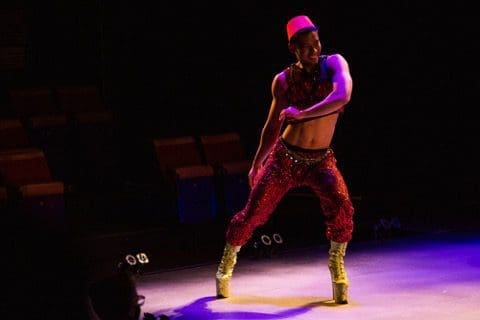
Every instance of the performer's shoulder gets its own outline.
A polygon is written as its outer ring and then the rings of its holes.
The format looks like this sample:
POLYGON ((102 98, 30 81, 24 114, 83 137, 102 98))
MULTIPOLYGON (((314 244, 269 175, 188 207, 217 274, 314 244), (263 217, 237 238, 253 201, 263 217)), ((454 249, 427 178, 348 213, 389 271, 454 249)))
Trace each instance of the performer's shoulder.
POLYGON ((289 70, 288 68, 285 69, 277 73, 274 77, 274 81, 277 81, 282 82, 286 81, 286 80, 289 70))
POLYGON ((332 54, 328 54, 320 56, 320 59, 326 61, 327 63, 331 61, 342 61, 346 62, 346 60, 344 56, 340 53, 330 53, 332 54))

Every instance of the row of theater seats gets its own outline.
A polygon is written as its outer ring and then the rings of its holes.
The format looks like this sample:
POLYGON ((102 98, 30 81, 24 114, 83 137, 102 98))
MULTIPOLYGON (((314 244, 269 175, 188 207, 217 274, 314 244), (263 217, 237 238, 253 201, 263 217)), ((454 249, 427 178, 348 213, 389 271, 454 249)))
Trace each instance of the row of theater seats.
POLYGON ((8 91, 8 101, 12 108, 14 113, 21 117, 33 117, 45 115, 63 114, 77 116, 91 112, 106 112, 106 107, 102 101, 99 88, 95 85, 90 84, 86 85, 69 85, 53 87, 38 87, 10 88, 8 91))
POLYGON ((92 123, 107 122, 112 121, 113 113, 106 106, 103 102, 99 88, 95 85, 72 85, 70 86, 53 87, 13 88, 9 89, 6 98, 6 110, 2 117, 18 118, 33 130, 48 127, 60 127, 74 124, 79 125, 92 123))
POLYGON ((64 196, 64 183, 53 178, 43 151, 35 148, 28 148, 26 149, 14 149, 0 152, 0 198, 1 206, 5 209, 3 217, 7 222, 16 222, 27 223, 31 225, 40 224, 49 229, 59 230, 64 228, 66 224, 64 212, 65 205, 64 196))
MULTIPOLYGON (((220 217, 229 217, 244 205, 249 190, 247 175, 250 164, 239 134, 235 132, 229 132, 214 135, 188 136, 153 139, 152 143, 157 162, 157 168, 160 178, 158 182, 165 193, 164 198, 171 202, 168 206, 157 211, 173 209, 179 222, 186 224, 208 223, 220 217)), ((52 173, 51 166, 43 150, 35 147, 4 149, 0 153, 0 202, 4 206, 9 197, 16 208, 20 207, 38 218, 53 218, 52 222, 65 223, 64 208, 65 181, 56 177, 52 173)))
POLYGON ((111 176, 107 170, 117 165, 111 162, 118 157, 112 150, 116 127, 113 113, 104 106, 98 88, 93 85, 82 85, 51 88, 17 88, 8 90, 8 95, 0 116, 0 206, 13 222, 25 217, 25 222, 41 221, 46 226, 66 227, 69 215, 65 211, 65 194, 74 189, 81 191, 82 186, 101 186, 102 179, 111 176))
POLYGON ((224 133, 197 136, 188 136, 154 139, 153 142, 163 182, 166 190, 170 190, 170 199, 174 200, 173 206, 181 223, 194 224, 213 221, 223 217, 227 218, 243 207, 249 191, 248 180, 248 171, 250 167, 250 161, 246 155, 246 151, 240 136, 237 132, 228 132, 224 133))
POLYGON ((117 126, 113 112, 105 107, 100 96, 99 91, 95 86, 88 86, 74 86, 54 88, 33 88, 13 89, 9 90, 8 105, 11 112, 0 118, 0 151, 13 149, 35 147, 43 150, 51 167, 52 173, 55 178, 63 180, 69 185, 83 178, 92 178, 94 174, 88 175, 92 170, 83 169, 99 167, 98 172, 112 167, 115 157, 112 149, 117 126))
MULTIPOLYGON (((0 202, 4 202, 10 196, 25 198, 26 194, 21 190, 31 190, 23 186, 31 184, 49 184, 56 182, 58 195, 71 190, 90 191, 121 190, 124 177, 119 174, 125 157, 125 146, 119 147, 121 143, 118 134, 121 130, 112 112, 103 106, 97 89, 93 86, 79 87, 15 89, 9 92, 10 107, 13 111, 10 117, 0 118, 0 149, 3 159, 0 163, 0 202), (17 172, 11 172, 12 168, 16 168, 17 172)), ((250 164, 239 134, 234 131, 213 135, 169 137, 154 138, 151 142, 156 164, 152 170, 159 173, 159 178, 153 183, 161 183, 166 194, 162 197, 170 203, 166 210, 173 210, 181 223, 207 222, 220 216, 229 216, 242 207, 248 193, 247 174, 250 164)), ((40 195, 51 196, 52 190, 49 186, 36 186, 36 199, 40 195)), ((142 166, 141 160, 133 165, 142 166)), ((135 170, 130 165, 124 168, 135 170)))

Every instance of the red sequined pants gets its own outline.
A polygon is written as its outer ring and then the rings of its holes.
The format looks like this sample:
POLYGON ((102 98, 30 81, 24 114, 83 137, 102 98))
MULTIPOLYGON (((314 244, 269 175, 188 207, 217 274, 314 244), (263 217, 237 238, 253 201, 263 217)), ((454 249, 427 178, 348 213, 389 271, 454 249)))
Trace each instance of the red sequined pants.
POLYGON ((245 207, 233 216, 227 229, 226 239, 229 244, 237 246, 242 246, 251 238, 256 228, 266 223, 282 198, 292 188, 304 186, 309 186, 319 199, 322 211, 325 217, 327 239, 338 242, 347 242, 351 240, 353 229, 353 216, 354 210, 345 181, 336 165, 336 160, 332 149, 314 150, 307 150, 292 146, 287 146, 280 138, 273 148, 259 174, 259 178, 251 191, 245 207))

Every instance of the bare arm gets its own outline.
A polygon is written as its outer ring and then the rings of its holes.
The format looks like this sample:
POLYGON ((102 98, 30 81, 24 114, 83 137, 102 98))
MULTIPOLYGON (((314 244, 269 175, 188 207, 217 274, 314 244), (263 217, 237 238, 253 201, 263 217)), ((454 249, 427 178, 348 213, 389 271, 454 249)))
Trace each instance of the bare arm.
POLYGON ((327 61, 327 66, 332 72, 332 82, 333 88, 331 93, 321 101, 308 108, 301 111, 295 108, 288 108, 284 110, 281 115, 282 120, 284 118, 288 120, 304 120, 321 116, 333 113, 339 110, 350 101, 352 89, 352 80, 347 61, 340 54, 336 54, 329 57, 327 61))
POLYGON ((286 106, 285 85, 285 75, 281 73, 276 75, 272 82, 271 90, 272 92, 272 100, 267 119, 263 127, 258 148, 255 155, 249 175, 250 181, 250 185, 252 185, 259 168, 262 166, 267 156, 274 144, 280 133, 281 126, 283 121, 279 117, 281 110, 286 106))

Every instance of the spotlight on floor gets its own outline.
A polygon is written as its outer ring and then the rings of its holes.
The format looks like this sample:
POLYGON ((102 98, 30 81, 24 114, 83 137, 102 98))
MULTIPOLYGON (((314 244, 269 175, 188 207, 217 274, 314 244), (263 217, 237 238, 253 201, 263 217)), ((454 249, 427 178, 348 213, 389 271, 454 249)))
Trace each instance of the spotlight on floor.
POLYGON ((145 253, 141 252, 142 253, 138 253, 136 256, 137 259, 140 264, 145 264, 149 263, 149 259, 147 255, 145 253))
POLYGON ((263 245, 266 247, 270 246, 272 244, 272 240, 271 239, 268 235, 264 234, 262 234, 260 238, 263 245))
POLYGON ((269 257, 271 256, 272 244, 272 239, 266 234, 261 234, 260 236, 254 239, 253 246, 254 251, 253 254, 253 258, 256 259, 260 259, 265 257, 269 257))
POLYGON ((134 256, 131 254, 127 254, 124 259, 126 263, 130 266, 135 266, 137 264, 137 260, 136 260, 135 256, 134 256))
POLYGON ((135 254, 130 254, 125 255, 124 259, 118 263, 117 267, 118 271, 125 272, 126 272, 137 275, 142 273, 142 267, 150 262, 150 261, 146 253, 142 252, 135 254))
POLYGON ((274 243, 278 245, 282 245, 283 243, 283 237, 278 233, 274 233, 272 236, 274 243))

